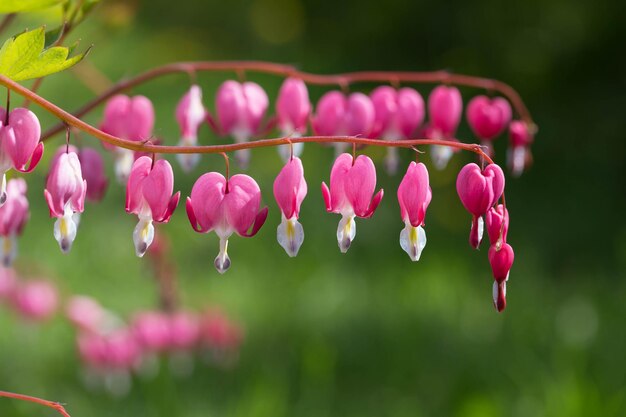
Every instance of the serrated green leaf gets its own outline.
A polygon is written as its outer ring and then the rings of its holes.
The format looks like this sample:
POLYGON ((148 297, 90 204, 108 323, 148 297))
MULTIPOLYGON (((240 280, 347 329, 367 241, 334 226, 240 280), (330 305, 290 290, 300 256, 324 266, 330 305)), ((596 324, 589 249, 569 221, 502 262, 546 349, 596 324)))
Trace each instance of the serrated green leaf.
POLYGON ((68 0, 0 0, 0 13, 9 13, 26 12, 44 9, 50 7, 58 5, 68 0))
POLYGON ((20 34, 6 41, 0 50, 0 74, 7 76, 15 81, 19 81, 46 76, 50 74, 64 70, 74 65, 84 58, 89 51, 89 49, 83 53, 70 58, 67 58, 73 50, 75 46, 74 44, 71 48, 59 46, 48 48, 44 48, 46 39, 44 27, 20 34))
POLYGON ((25 32, 7 40, 0 51, 0 74, 8 75, 19 72, 25 65, 36 58, 44 47, 45 39, 45 29, 42 27, 31 31, 25 32))

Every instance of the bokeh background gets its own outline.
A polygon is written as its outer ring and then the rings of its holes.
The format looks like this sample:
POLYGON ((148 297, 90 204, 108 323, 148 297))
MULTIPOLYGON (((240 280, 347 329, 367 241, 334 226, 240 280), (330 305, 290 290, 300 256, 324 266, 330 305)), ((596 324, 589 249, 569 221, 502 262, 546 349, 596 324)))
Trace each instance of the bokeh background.
MULTIPOLYGON (((246 335, 237 365, 227 370, 199 363, 190 378, 177 379, 164 368, 155 379, 134 378, 130 394, 120 398, 86 388, 81 381, 72 328, 61 318, 42 326, 24 324, 6 309, 0 310, 0 388, 63 401, 73 416, 456 416, 460 417, 533 416, 626 416, 626 283, 625 116, 626 83, 624 3, 557 0, 436 2, 345 0, 105 1, 71 37, 95 45, 88 62, 113 81, 176 60, 260 59, 294 64, 307 71, 324 73, 371 69, 404 70, 444 69, 500 79, 513 85, 523 96, 540 129, 534 146, 535 166, 519 179, 507 179, 507 201, 511 215, 509 239, 517 254, 508 288, 508 309, 497 315, 491 303, 491 279, 485 244, 479 253, 468 247, 469 217, 456 197, 454 182, 459 168, 474 157, 458 153, 444 172, 430 171, 434 197, 427 216, 428 244, 419 263, 412 264, 397 242, 402 225, 394 192, 401 177, 389 177, 379 168, 379 183, 387 193, 373 219, 358 222, 358 237, 347 255, 339 254, 334 236, 339 216, 325 213, 318 184, 329 177, 333 149, 309 144, 303 156, 310 191, 300 214, 307 238, 297 258, 289 259, 274 240, 279 214, 270 190, 281 163, 275 149, 255 150, 249 172, 258 181, 271 212, 266 225, 255 239, 233 238, 229 247, 233 265, 225 276, 218 276, 211 263, 218 249, 216 236, 194 234, 181 207, 163 231, 170 237, 179 274, 183 304, 196 308, 216 304, 245 326, 246 335)), ((124 189, 113 182, 103 203, 87 206, 72 254, 60 255, 42 195, 45 168, 28 177, 32 216, 23 238, 17 268, 24 277, 42 276, 54 280, 64 294, 87 293, 121 315, 156 306, 156 290, 145 263, 133 255, 131 235, 136 219, 123 211, 124 189)), ((156 134, 173 144, 179 137, 172 111, 190 83, 186 75, 171 75, 132 90, 153 99, 157 113, 156 134)), ((94 95, 80 80, 88 69, 50 76, 39 90, 43 96, 71 111, 94 95)), ((208 155, 191 175, 185 175, 175 163, 176 186, 185 196, 201 172, 224 169, 220 158, 208 155)), ((0 416, 53 415, 37 406, 0 398, 0 416)), ((18 18, 11 27, 13 33, 42 22, 59 23, 55 10, 18 18)), ((219 82, 236 76, 231 73, 199 74, 209 109, 219 82)), ((273 102, 281 79, 250 73, 247 78, 262 83, 273 102)), ((201 143, 224 142, 203 127, 201 143)), ((504 164, 505 137, 497 142, 497 160, 504 164)), ((384 151, 370 148, 365 152, 380 163, 384 151)), ((38 111, 45 129, 56 121, 38 111)), ((474 140, 465 123, 458 137, 474 140)), ((466 101, 481 90, 461 89, 466 101)), ((327 89, 311 86, 313 101, 327 89)), ((100 109, 86 119, 96 124, 101 116, 100 109)), ((425 97, 432 85, 417 86, 425 97)), ((366 84, 353 87, 366 92, 374 86, 366 84)), ((402 155, 406 164, 413 157, 408 151, 402 155)), ((83 142, 95 144, 95 139, 83 136, 83 142)), ((47 149, 63 142, 59 136, 47 149)))

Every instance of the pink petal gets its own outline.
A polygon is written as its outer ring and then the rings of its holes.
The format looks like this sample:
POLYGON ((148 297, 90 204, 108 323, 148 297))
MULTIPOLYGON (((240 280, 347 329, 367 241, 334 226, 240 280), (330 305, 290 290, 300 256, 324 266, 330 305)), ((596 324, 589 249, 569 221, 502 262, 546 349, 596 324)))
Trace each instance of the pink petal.
POLYGON ((143 182, 142 189, 143 196, 150 207, 153 219, 158 221, 164 217, 168 208, 173 191, 174 180, 172 167, 168 161, 163 159, 156 161, 150 172, 143 182))
POLYGON ((397 104, 398 108, 397 113, 397 118, 398 128, 405 138, 410 138, 416 130, 423 122, 425 114, 425 108, 424 101, 421 95, 413 88, 406 87, 398 90, 397 99, 397 104))
POLYGON ((345 97, 340 91, 330 91, 323 95, 317 103, 316 112, 312 125, 314 130, 317 135, 330 136, 337 135, 342 133, 347 106, 347 102, 345 97))
POLYGON ((150 173, 152 166, 152 158, 145 156, 140 156, 133 164, 128 180, 126 190, 126 205, 125 209, 129 213, 139 214, 142 208, 143 200, 143 183, 150 173))
POLYGON ((298 217, 301 204, 307 193, 307 185, 304 176, 304 172, 301 160, 295 156, 288 162, 284 166, 274 182, 273 190, 276 201, 284 215, 288 219, 294 216, 298 217))
POLYGON ((491 99, 483 95, 473 98, 469 103, 467 109, 467 120, 474 133, 480 138, 484 140, 490 140, 496 137, 505 129, 511 118, 511 108, 509 104, 505 99, 498 97, 491 99))
POLYGON ((460 92, 456 87, 452 87, 441 85, 432 90, 428 100, 428 107, 430 119, 430 124, 435 128, 441 131, 442 134, 448 137, 453 137, 460 121, 463 104, 460 92))
POLYGON ((227 133, 231 133, 233 129, 242 128, 245 123, 243 116, 246 110, 246 99, 241 84, 232 80, 227 80, 219 88, 216 97, 216 112, 222 132, 227 133))
POLYGON ((330 201, 332 204, 332 211, 338 213, 351 204, 346 195, 345 186, 346 179, 352 167, 353 161, 352 154, 344 153, 338 156, 332 167, 330 178, 330 201))
POLYGON ((413 227, 424 225, 424 218, 432 195, 429 184, 429 175, 425 165, 422 163, 411 162, 404 177, 399 186, 397 193, 401 211, 401 216, 404 221, 408 220, 413 227))
POLYGON ((348 97, 347 106, 347 112, 345 121, 346 127, 346 134, 350 136, 354 136, 369 137, 371 131, 374 125, 375 115, 375 111, 372 102, 368 96, 362 93, 353 93, 348 97))
MULTIPOLYGON (((353 165, 347 174, 344 180, 344 187, 346 199, 353 208, 356 215, 360 217, 365 216, 369 211, 370 204, 376 185, 376 174, 375 167, 372 160, 368 156, 360 155, 356 159, 353 165)), ((331 193, 332 191, 332 178, 331 180, 331 193)))
MULTIPOLYGON (((29 110, 24 108, 16 108, 9 114, 9 124, 0 131, 0 136, 1 146, 11 159, 15 168, 21 171, 25 171, 25 167, 28 162, 39 145, 41 130, 39 121, 35 114, 29 110)), ((37 164, 43 151, 42 147, 38 156, 37 160, 31 165, 33 169, 37 164)))
POLYGON ((259 131, 259 127, 269 105, 269 100, 267 95, 263 88, 260 85, 253 82, 246 82, 242 84, 243 93, 246 100, 246 107, 245 118, 248 129, 252 133, 256 133, 259 131))
POLYGON ((195 183, 192 189, 190 198, 187 201, 187 212, 191 222, 195 230, 200 232, 205 233, 211 230, 223 221, 224 216, 222 206, 225 195, 226 185, 226 179, 220 174, 216 172, 212 172, 201 175, 195 183), (193 225, 196 221, 198 228, 193 225), (193 214, 193 220, 190 214, 193 214))
POLYGON ((301 134, 305 132, 307 123, 311 110, 307 86, 301 79, 293 78, 287 78, 283 83, 279 92, 276 104, 276 111, 278 118, 279 125, 286 134, 288 127, 301 134))
POLYGON ((246 236, 248 230, 254 223, 258 213, 261 199, 261 192, 257 183, 249 176, 242 174, 238 174, 230 178, 228 182, 228 188, 229 190, 224 199, 224 214, 228 224, 237 231, 240 236, 246 236))

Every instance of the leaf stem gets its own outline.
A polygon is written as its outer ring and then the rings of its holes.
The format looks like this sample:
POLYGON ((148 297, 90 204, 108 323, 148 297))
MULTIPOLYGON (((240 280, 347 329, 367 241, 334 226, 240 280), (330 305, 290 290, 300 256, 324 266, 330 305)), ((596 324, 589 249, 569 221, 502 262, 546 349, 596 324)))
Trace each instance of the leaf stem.
POLYGON ((51 408, 55 410, 64 417, 70 417, 70 416, 65 409, 64 406, 59 403, 31 396, 9 392, 4 391, 0 391, 0 397, 4 397, 9 398, 30 402, 42 405, 51 408))

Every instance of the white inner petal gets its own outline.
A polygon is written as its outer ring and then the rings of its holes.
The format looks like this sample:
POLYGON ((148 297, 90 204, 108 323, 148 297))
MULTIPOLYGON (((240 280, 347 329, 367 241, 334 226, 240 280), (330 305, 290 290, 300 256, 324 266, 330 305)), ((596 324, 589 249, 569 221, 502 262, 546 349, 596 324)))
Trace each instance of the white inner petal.
POLYGON ((227 252, 228 246, 228 238, 220 238, 220 248, 218 256, 215 259, 214 264, 217 270, 221 274, 223 274, 230 268, 231 262, 227 252))
POLYGON ((133 240, 135 248, 136 255, 139 257, 143 257, 148 248, 154 240, 154 235, 155 231, 151 217, 140 216, 139 221, 136 226, 133 232, 133 240))
POLYGON ((77 225, 74 219, 74 215, 69 202, 65 204, 64 215, 56 220, 53 231, 54 236, 58 243, 63 253, 68 253, 70 250, 77 233, 77 225))
POLYGON ((407 222, 404 229, 400 232, 400 244, 403 250, 408 254, 412 261, 418 261, 424 248, 426 245, 426 234, 422 226, 414 227, 409 223, 407 222))
POLYGON ((283 213, 281 222, 277 229, 277 238, 278 242, 285 250, 290 257, 295 257, 297 254, 304 240, 304 233, 302 225, 297 220, 295 216, 287 220, 283 213))
POLYGON ((342 253, 346 253, 355 237, 356 233, 356 224, 354 220, 355 217, 354 214, 343 214, 338 226, 337 233, 337 238, 340 249, 342 253))

